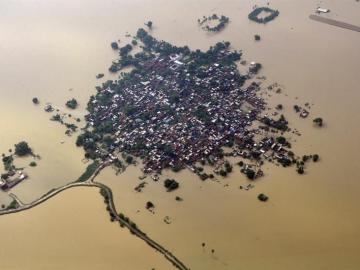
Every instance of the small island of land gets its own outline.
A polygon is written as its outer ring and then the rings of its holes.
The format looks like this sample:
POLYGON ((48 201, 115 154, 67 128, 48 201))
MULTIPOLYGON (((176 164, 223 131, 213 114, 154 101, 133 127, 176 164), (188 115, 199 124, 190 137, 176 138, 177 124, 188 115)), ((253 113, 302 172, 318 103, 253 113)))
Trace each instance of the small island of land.
POLYGON ((265 111, 266 102, 256 94, 260 89, 260 85, 251 79, 251 73, 257 73, 262 64, 255 63, 250 66, 250 73, 243 75, 239 73, 236 63, 242 57, 239 51, 232 51, 229 42, 219 42, 205 52, 199 50, 193 51, 186 46, 178 47, 164 41, 158 41, 143 29, 138 29, 136 36, 137 40, 142 43, 142 51, 131 56, 131 45, 123 47, 129 49, 120 49, 120 59, 112 65, 113 72, 129 65, 134 68, 128 73, 121 73, 119 80, 106 82, 97 88, 97 94, 91 97, 87 107, 89 114, 85 117, 87 124, 83 133, 78 136, 76 144, 85 148, 85 157, 95 160, 117 160, 119 153, 126 153, 126 160, 133 156, 141 159, 144 173, 159 173, 167 167, 175 171, 187 168, 199 175, 202 180, 213 178, 212 174, 204 173, 202 167, 197 167, 196 162, 216 167, 214 172, 224 177, 232 171, 232 165, 225 160, 226 156, 238 157, 244 160, 249 160, 250 164, 242 163, 241 170, 249 179, 255 179, 263 174, 260 167, 265 161, 274 162, 285 167, 295 165, 299 173, 303 173, 306 159, 302 159, 290 150, 291 145, 284 136, 278 136, 290 131, 286 118, 282 114, 277 120, 261 114, 265 111), (224 147, 231 148, 230 152, 224 154, 224 147))
POLYGON ((229 18, 223 15, 219 16, 217 14, 213 14, 213 15, 208 17, 204 16, 203 17, 202 19, 198 19, 198 22, 202 29, 209 32, 218 32, 222 30, 226 27, 229 22, 229 18))
POLYGON ((274 10, 268 7, 258 7, 254 9, 248 16, 249 19, 258 23, 259 23, 265 24, 273 20, 279 15, 279 11, 278 10, 274 10))

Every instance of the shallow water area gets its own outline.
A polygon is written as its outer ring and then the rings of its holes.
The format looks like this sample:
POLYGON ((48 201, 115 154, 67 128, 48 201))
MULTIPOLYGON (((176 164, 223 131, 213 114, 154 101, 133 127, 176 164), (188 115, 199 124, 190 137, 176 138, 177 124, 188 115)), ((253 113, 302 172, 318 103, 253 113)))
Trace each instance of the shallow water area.
POLYGON ((0 269, 20 269, 104 269, 108 270, 117 269, 142 269, 147 270, 152 268, 166 270, 172 267, 161 254, 148 247, 146 243, 135 237, 127 230, 120 227, 118 223, 110 223, 108 214, 105 210, 105 206, 97 188, 74 188, 65 191, 43 204, 28 211, 0 217, 0 227, 8 233, 2 235, 2 245, 0 249, 0 269))
MULTIPOLYGON (((280 16, 265 25, 249 21, 247 16, 254 5, 265 6, 268 1, 199 0, 171 1, 160 0, 110 1, 28 1, 16 0, 0 2, 0 83, 0 153, 5 153, 19 140, 26 140, 41 157, 36 168, 27 168, 30 177, 10 191, 26 202, 30 202, 53 188, 77 179, 87 166, 82 162, 83 151, 74 146, 76 135, 67 138, 63 125, 49 121, 51 114, 45 113, 43 107, 47 101, 63 111, 83 118, 88 97, 95 92, 94 86, 109 78, 116 78, 106 71, 117 55, 109 46, 112 41, 120 39, 120 45, 126 45, 132 39, 124 37, 126 32, 133 33, 148 20, 155 22, 152 33, 155 37, 174 43, 204 50, 218 41, 229 40, 234 49, 243 49, 244 60, 261 62, 263 66, 260 76, 264 75, 263 92, 271 108, 282 103, 291 126, 298 129, 302 135, 291 138, 294 151, 303 154, 319 153, 320 161, 307 167, 305 175, 299 176, 294 169, 283 169, 270 164, 265 166, 265 177, 253 183, 255 188, 245 191, 238 188, 249 183, 234 165, 234 173, 227 178, 203 182, 187 170, 177 174, 165 172, 161 181, 155 182, 148 177, 144 180, 149 182, 140 194, 134 191, 142 174, 138 167, 129 167, 123 174, 116 176, 110 168, 105 169, 96 179, 112 187, 117 208, 132 219, 152 238, 170 250, 191 269, 290 269, 300 270, 335 269, 356 270, 360 264, 358 256, 360 235, 359 229, 360 223, 358 201, 360 173, 358 169, 360 126, 359 100, 360 37, 358 33, 309 20, 309 16, 319 5, 332 11, 324 16, 360 26, 360 4, 354 0, 298 1, 272 0, 269 6, 280 11, 280 16), (215 13, 230 17, 230 22, 221 33, 206 33, 198 26, 197 19, 215 13), (302 119, 293 112, 293 104, 303 105, 307 102, 312 103, 308 119, 302 119), (166 193, 162 180, 169 176, 179 181, 180 189, 166 193), (74 111, 67 110, 63 104, 72 97, 79 99, 80 107, 74 111), (266 87, 275 82, 282 84, 282 93, 267 92, 266 87), (322 129, 313 127, 312 119, 318 116, 324 117, 325 125, 322 129), (265 204, 256 200, 259 193, 266 193, 270 199, 265 204), (144 208, 147 201, 155 203, 154 214, 144 208), (35 96, 39 97, 41 104, 35 107, 30 100, 35 96), (106 73, 102 80, 94 79, 97 73, 106 73), (254 42, 254 34, 261 35, 261 41, 254 42), (181 202, 175 200, 176 195, 184 198, 181 202), (163 222, 168 215, 171 224, 163 222)), ((14 265, 21 256, 29 269, 39 268, 40 252, 49 252, 44 267, 59 265, 59 269, 65 269, 67 259, 83 267, 100 266, 103 262, 110 270, 119 261, 126 260, 127 269, 151 269, 154 260, 151 254, 141 267, 137 265, 136 250, 149 254, 154 252, 117 225, 110 223, 102 202, 92 190, 73 189, 61 194, 35 209, 23 213, 0 217, 0 225, 4 247, 0 254, 4 269, 23 269, 24 265, 14 265), (49 233, 41 246, 32 236, 49 233), (137 243, 120 252, 122 238, 127 243, 137 243), (106 232, 106 242, 99 238, 98 231, 106 232), (76 218, 75 213, 81 213, 83 218, 76 218), (54 211, 58 218, 53 222, 54 211), (113 260, 122 254, 122 259, 113 260), (59 240, 61 245, 53 246, 59 240), (38 249, 32 249, 35 242, 38 249)), ((0 192, 0 201, 6 203, 10 201, 7 193, 0 192)), ((19 159, 14 163, 26 165, 32 159, 19 159)), ((163 265, 161 269, 172 269, 165 261, 163 265)))

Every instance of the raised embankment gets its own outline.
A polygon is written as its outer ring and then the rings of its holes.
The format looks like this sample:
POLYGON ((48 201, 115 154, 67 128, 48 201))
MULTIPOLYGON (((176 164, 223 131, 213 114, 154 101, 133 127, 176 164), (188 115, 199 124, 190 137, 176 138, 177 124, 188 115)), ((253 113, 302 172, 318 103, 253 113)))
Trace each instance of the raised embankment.
POLYGON ((18 207, 14 209, 2 210, 0 211, 0 215, 10 214, 30 209, 46 201, 52 197, 65 190, 70 188, 82 186, 83 187, 96 187, 105 192, 108 199, 107 204, 109 207, 109 213, 113 216, 116 221, 120 222, 125 227, 129 229, 131 233, 138 237, 144 241, 153 248, 162 253, 167 260, 171 262, 174 266, 180 270, 190 270, 175 256, 169 251, 146 235, 146 234, 136 227, 134 227, 128 219, 123 218, 119 216, 114 203, 113 199, 113 195, 111 189, 107 186, 103 184, 98 182, 94 182, 94 178, 98 175, 100 171, 112 163, 110 162, 105 162, 101 164, 90 179, 84 182, 78 182, 70 183, 66 185, 52 190, 37 200, 31 203, 27 204, 23 203, 18 199, 16 195, 12 194, 10 195, 13 199, 17 201, 18 207))
POLYGON ((358 32, 360 32, 360 26, 358 26, 335 20, 327 18, 317 15, 311 15, 308 17, 312 20, 313 20, 331 25, 342 28, 358 32))

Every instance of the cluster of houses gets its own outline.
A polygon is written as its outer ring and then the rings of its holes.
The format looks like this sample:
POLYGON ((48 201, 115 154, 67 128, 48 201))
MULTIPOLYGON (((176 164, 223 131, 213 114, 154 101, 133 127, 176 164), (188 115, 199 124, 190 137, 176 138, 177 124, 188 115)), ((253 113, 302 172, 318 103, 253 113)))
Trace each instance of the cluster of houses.
POLYGON ((9 172, 7 174, 3 175, 3 176, 0 180, 0 188, 5 191, 9 190, 10 189, 27 178, 28 176, 24 171, 20 170, 17 170, 9 172))
MULTIPOLYGON (((235 65, 222 65, 221 61, 213 63, 195 72, 188 71, 192 59, 184 59, 181 54, 174 54, 169 56, 157 56, 143 64, 146 73, 133 80, 132 84, 118 91, 113 87, 107 87, 100 90, 98 94, 91 102, 92 112, 86 117, 89 124, 95 127, 104 123, 112 124, 113 134, 113 142, 107 150, 111 151, 116 150, 123 151, 143 158, 145 172, 158 172, 165 167, 182 168, 186 165, 191 165, 204 158, 211 158, 216 161, 219 157, 221 147, 235 140, 241 141, 247 128, 253 124, 259 114, 264 108, 264 101, 256 95, 260 85, 254 82, 247 87, 243 86, 246 78, 240 75, 235 65)), ((221 53, 226 57, 226 50, 221 53)))

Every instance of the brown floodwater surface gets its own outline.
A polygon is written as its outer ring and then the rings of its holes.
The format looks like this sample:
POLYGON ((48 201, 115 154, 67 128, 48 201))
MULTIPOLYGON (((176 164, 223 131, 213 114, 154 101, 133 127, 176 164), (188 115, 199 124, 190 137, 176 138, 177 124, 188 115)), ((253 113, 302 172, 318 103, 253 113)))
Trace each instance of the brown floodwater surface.
POLYGON ((105 206, 97 188, 75 188, 67 190, 45 203, 28 211, 1 217, 0 226, 3 232, 1 236, 0 259, 0 269, 8 270, 57 269, 61 270, 66 269, 72 270, 85 269, 103 270, 122 269, 134 269, 149 270, 153 268, 165 270, 171 268, 170 263, 159 253, 150 248, 146 243, 135 237, 126 229, 121 228, 118 223, 110 223, 108 214, 105 210, 105 206))
MULTIPOLYGON (((234 49, 242 49, 244 60, 262 62, 263 92, 271 108, 281 103, 292 127, 298 129, 302 135, 290 138, 295 152, 302 154, 319 153, 320 161, 307 167, 305 175, 300 176, 292 169, 283 169, 270 164, 265 166, 265 176, 254 183, 255 187, 247 192, 238 188, 249 183, 235 165, 233 175, 223 179, 203 182, 187 171, 176 174, 165 172, 163 178, 170 176, 180 181, 180 188, 172 193, 165 192, 162 181, 156 182, 146 178, 148 184, 141 193, 135 193, 134 187, 139 184, 140 167, 129 167, 124 174, 116 176, 110 167, 101 173, 97 179, 112 188, 118 210, 129 216, 152 238, 169 249, 191 269, 291 269, 300 270, 337 269, 358 270, 360 265, 360 222, 358 196, 360 189, 359 153, 360 147, 360 50, 360 33, 310 21, 309 17, 319 5, 332 11, 322 16, 360 26, 360 4, 354 0, 333 1, 293 0, 252 1, 238 0, 133 0, 79 1, 41 0, 0 1, 0 152, 5 152, 16 142, 25 138, 42 158, 36 168, 29 169, 30 178, 17 186, 11 191, 28 203, 53 188, 77 178, 87 166, 81 162, 84 153, 74 146, 75 136, 67 137, 62 126, 49 120, 50 116, 41 109, 46 102, 50 102, 62 111, 70 112, 63 107, 67 99, 74 97, 80 101, 80 108, 71 113, 81 118, 85 112, 86 102, 95 91, 94 86, 100 82, 95 79, 97 72, 106 73, 103 80, 115 78, 107 73, 107 68, 117 55, 110 47, 111 41, 120 39, 120 46, 132 41, 124 36, 127 31, 132 34, 148 20, 155 22, 152 33, 155 37, 174 43, 204 50, 218 41, 229 40, 234 49), (197 26, 197 19, 214 13, 229 16, 231 22, 222 32, 215 34, 204 32, 197 26), (271 7, 280 11, 279 17, 265 25, 249 22, 247 15, 255 4, 266 5, 268 1, 271 7), (307 102, 312 103, 309 119, 302 119, 293 113, 293 105, 303 105, 307 102), (282 94, 266 93, 265 87, 275 82, 281 83, 282 94), (313 126, 312 119, 318 116, 324 118, 325 126, 320 129, 313 126), (266 193, 270 198, 267 203, 261 203, 256 198, 259 193, 266 193), (152 201, 156 205, 154 214, 145 209, 146 201, 152 201), (41 106, 34 106, 30 100, 35 96, 40 98, 41 106), (254 42, 255 33, 261 36, 261 42, 254 42), (183 198, 183 202, 176 202, 175 195, 183 198), (171 225, 163 222, 168 215, 171 225)), ((132 238, 124 238, 124 230, 109 230, 108 216, 93 204, 100 199, 79 188, 69 191, 30 211, 0 218, 0 237, 3 241, 0 262, 9 263, 0 269, 14 269, 19 258, 25 257, 29 269, 39 266, 40 255, 33 256, 15 251, 20 244, 36 250, 53 249, 52 241, 37 242, 30 233, 53 223, 54 209, 72 209, 61 213, 56 230, 49 230, 48 238, 61 236, 76 239, 78 249, 88 250, 90 237, 99 247, 97 254, 99 263, 103 260, 111 270, 112 261, 106 257, 117 249, 105 244, 113 238, 132 243, 132 238), (83 226, 82 219, 96 221, 98 231, 108 230, 106 243, 87 230, 78 235, 69 228, 70 220, 76 228, 83 226), (28 234, 21 234, 20 224, 27 218, 32 220, 27 223, 28 234), (82 211, 83 218, 75 219, 71 211, 82 211), (81 206, 84 199, 88 208, 81 206)), ((56 250, 62 257, 49 256, 46 266, 72 260, 69 242, 63 242, 56 250)), ((127 269, 138 269, 134 257, 136 253, 129 248, 124 258, 130 259, 127 269)), ((86 265, 87 258, 79 256, 73 264, 86 265)), ((0 192, 0 202, 9 202, 8 194, 0 192)), ((144 252, 149 254, 153 251, 144 245, 144 252)), ((20 164, 27 164, 29 160, 16 160, 20 164)))

